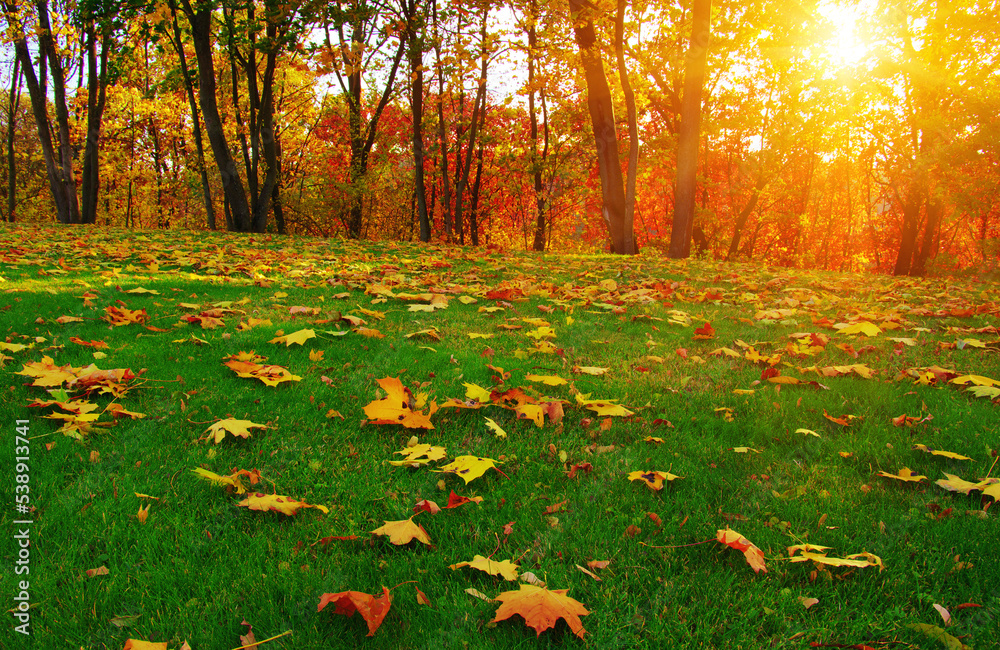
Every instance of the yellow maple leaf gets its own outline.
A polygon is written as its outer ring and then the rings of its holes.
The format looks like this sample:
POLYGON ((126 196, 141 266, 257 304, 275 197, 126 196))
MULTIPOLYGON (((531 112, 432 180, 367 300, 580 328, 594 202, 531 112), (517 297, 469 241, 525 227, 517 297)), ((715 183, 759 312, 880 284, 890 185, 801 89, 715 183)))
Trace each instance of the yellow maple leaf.
POLYGON ((425 465, 433 461, 443 459, 446 455, 446 451, 445 447, 433 446, 429 444, 416 444, 399 451, 394 452, 394 454, 403 455, 404 460, 392 460, 388 461, 391 465, 398 466, 403 466, 415 468, 425 465))
POLYGON ((270 340, 269 343, 285 343, 287 348, 293 344, 303 345, 308 340, 316 337, 315 331, 312 329, 304 329, 293 333, 282 336, 278 336, 270 340))
POLYGON ((168 650, 168 642, 151 642, 140 640, 128 639, 124 645, 123 650, 168 650))
POLYGON ((394 545, 404 545, 414 540, 418 541, 429 546, 431 543, 429 536, 422 526, 414 523, 411 519, 395 521, 385 521, 383 526, 371 532, 372 534, 388 537, 390 542, 394 545))
POLYGON ((192 470, 194 474, 217 485, 225 486, 228 492, 234 491, 238 494, 242 494, 247 491, 240 479, 241 476, 246 476, 250 481, 252 485, 260 481, 260 473, 256 470, 237 470, 232 474, 227 476, 223 476, 202 468, 192 470))
POLYGON ((249 428, 257 428, 268 429, 266 425, 254 423, 250 420, 224 419, 213 424, 204 432, 208 434, 205 438, 214 438, 215 445, 223 440, 227 432, 234 436, 245 438, 249 438, 251 434, 249 428))
POLYGON ((951 380, 950 383, 960 385, 968 385, 1000 387, 1000 381, 995 380, 984 376, 968 374, 956 377, 951 380))
POLYGON ((550 386, 555 386, 564 385, 568 383, 565 379, 557 376, 548 375, 526 374, 525 379, 529 381, 538 382, 550 386))
POLYGON ((575 374, 585 374, 595 376, 599 376, 608 372, 610 368, 584 366, 573 366, 571 372, 575 374))
POLYGON ((508 434, 491 418, 485 418, 486 425, 489 429, 493 431, 498 439, 506 439, 508 434))
POLYGON ((495 576, 500 576, 509 581, 516 581, 518 577, 518 573, 519 565, 515 564, 508 560, 498 562, 477 554, 472 561, 466 561, 453 564, 448 567, 454 570, 465 567, 471 567, 495 576))
POLYGON ((906 482, 921 482, 928 477, 921 475, 917 475, 908 468, 904 467, 897 474, 893 474, 883 471, 879 471, 879 476, 882 476, 895 479, 906 482))
POLYGON ((525 335, 539 341, 543 339, 551 339, 556 337, 555 331, 550 327, 543 326, 530 331, 525 332, 525 335))
POLYGON ((491 402, 491 392, 488 390, 475 384, 466 382, 462 384, 466 387, 465 396, 468 398, 484 404, 491 402))
POLYGON ((839 333, 847 335, 854 334, 863 334, 868 337, 873 337, 881 334, 883 330, 874 324, 867 321, 861 321, 850 325, 848 325, 839 329, 839 333))
MULTIPOLYGON (((937 485, 949 491, 958 492, 968 495, 972 490, 982 490, 996 484, 1000 483, 1000 479, 992 478, 983 479, 976 483, 966 481, 955 475, 944 473, 947 479, 940 479, 935 482, 937 485)), ((994 488, 989 488, 992 492, 994 488)))
POLYGON ((972 460, 970 457, 951 452, 932 449, 923 444, 914 444, 911 449, 923 451, 930 454, 958 460, 972 460))
POLYGON ((453 462, 434 471, 439 472, 456 474, 464 480, 466 484, 480 477, 487 471, 492 468, 497 469, 495 463, 499 462, 489 458, 480 457, 469 455, 463 455, 455 458, 453 462))
POLYGON ((408 428, 415 428, 434 429, 433 425, 428 417, 436 410, 436 405, 432 404, 429 414, 425 415, 421 412, 412 410, 410 403, 412 396, 408 388, 404 387, 398 378, 389 377, 376 380, 387 394, 385 398, 373 401, 364 407, 365 415, 375 424, 399 424, 408 428))
POLYGON ((661 490, 665 482, 669 482, 682 477, 673 474, 669 472, 657 471, 648 471, 639 470, 630 473, 628 477, 629 481, 641 481, 648 487, 653 490, 661 490))
POLYGON ((578 393, 575 396, 577 403, 601 416, 618 416, 625 417, 633 415, 633 413, 621 405, 615 404, 609 400, 592 400, 578 393))
POLYGON ((306 508, 316 508, 325 513, 328 513, 328 508, 320 505, 314 505, 303 502, 287 496, 274 494, 266 495, 262 493, 257 492, 253 493, 249 493, 247 497, 236 505, 259 511, 273 511, 280 512, 286 515, 294 515, 299 509, 306 508))
POLYGON ((884 569, 881 559, 874 555, 865 553, 852 555, 844 558, 830 557, 824 554, 809 552, 811 551, 802 550, 790 557, 789 561, 795 563, 811 561, 819 565, 836 566, 844 566, 860 568, 871 566, 879 566, 880 570, 884 569), (856 559, 864 556, 865 559, 856 559))

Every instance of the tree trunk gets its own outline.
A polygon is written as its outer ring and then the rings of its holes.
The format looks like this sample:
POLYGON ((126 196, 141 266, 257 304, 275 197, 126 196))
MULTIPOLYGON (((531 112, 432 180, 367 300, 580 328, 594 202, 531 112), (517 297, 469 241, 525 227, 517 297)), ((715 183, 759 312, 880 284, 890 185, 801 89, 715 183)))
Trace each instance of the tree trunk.
POLYGON ((74 153, 70 137, 69 114, 66 98, 65 76, 62 63, 51 27, 47 0, 36 0, 40 30, 38 40, 40 56, 47 60, 53 84, 53 96, 59 146, 59 165, 57 166, 59 191, 64 195, 67 223, 80 224, 80 214, 73 163, 74 153))
POLYGON ((602 214, 610 234, 612 252, 619 254, 632 254, 636 252, 630 224, 626 225, 626 206, 624 184, 621 171, 614 117, 612 99, 596 38, 593 22, 586 0, 569 0, 570 13, 574 28, 575 39, 580 50, 588 92, 588 104, 597 152, 598 165, 602 188, 603 203, 602 214))
POLYGON ((211 26, 212 12, 209 4, 199 4, 196 11, 187 0, 182 0, 184 11, 191 25, 193 42, 197 58, 199 82, 199 98, 205 123, 205 127, 222 180, 224 195, 228 202, 231 219, 227 217, 227 225, 230 230, 245 232, 250 230, 252 221, 249 204, 245 188, 226 139, 216 97, 216 80, 212 57, 211 26))
POLYGON ((9 96, 7 134, 7 165, 8 169, 7 180, 7 213, 5 217, 6 222, 14 223, 16 219, 16 163, 14 143, 15 138, 17 114, 19 106, 21 82, 20 58, 15 56, 9 96))
MULTIPOLYGON (((482 40, 481 67, 474 107, 470 125, 469 137, 466 150, 465 162, 462 166, 461 176, 456 185, 455 220, 464 244, 463 202, 462 200, 464 191, 468 184, 469 174, 480 122, 485 117, 487 65, 488 61, 486 40, 488 8, 483 10, 480 34, 482 40)), ((474 237, 478 241, 478 233, 474 237)))
POLYGON ((81 193, 81 222, 91 224, 96 223, 99 182, 99 146, 102 118, 106 103, 106 91, 108 83, 108 65, 110 29, 104 28, 101 41, 100 66, 98 70, 97 42, 97 26, 91 21, 86 27, 87 45, 88 94, 87 105, 87 136, 83 161, 81 193))
POLYGON ((907 192, 903 207, 903 217, 899 249, 893 275, 898 276, 911 274, 911 266, 914 254, 919 226, 920 212, 924 195, 921 180, 918 178, 913 180, 907 192))
POLYGON ((738 216, 735 225, 734 232, 725 260, 730 261, 735 257, 738 251, 742 234, 749 217, 753 212, 757 205, 759 199, 760 193, 767 184, 762 174, 759 174, 753 189, 750 198, 738 216))
POLYGON ((711 31, 711 0, 693 0, 692 29, 686 61, 683 94, 681 104, 681 120, 678 138, 676 187, 674 199, 674 215, 669 252, 671 258, 685 258, 689 256, 694 221, 697 177, 697 165, 702 95, 707 65, 707 56, 711 31))
POLYGON ((434 27, 434 45, 438 79, 437 116, 437 131, 441 161, 442 194, 443 218, 446 241, 450 242, 453 229, 451 207, 451 192, 449 174, 447 137, 446 123, 444 117, 444 76, 441 58, 441 42, 438 27, 437 0, 432 0, 432 16, 434 27))
POLYGON ((423 69, 422 65, 423 49, 423 40, 418 34, 417 0, 402 0, 401 4, 407 23, 407 51, 410 69, 410 99, 412 122, 412 152, 414 163, 414 189, 420 241, 429 243, 431 236, 431 230, 428 211, 424 173, 424 151, 422 125, 423 111, 423 69))
POLYGON ((936 254, 936 247, 939 242, 938 232, 944 209, 943 203, 938 197, 928 196, 926 200, 926 223, 920 247, 911 266, 910 275, 917 276, 923 276, 927 269, 927 262, 936 254))
MULTIPOLYGON (((47 109, 47 98, 32 63, 32 56, 25 37, 19 35, 14 42, 15 51, 21 67, 28 90, 47 174, 50 192, 56 207, 58 222, 66 224, 71 222, 65 193, 62 188, 59 169, 56 163, 56 158, 47 109)), ((5 6, 6 12, 10 15, 12 8, 5 6)), ((40 68, 45 66, 40 63, 40 68)))
MULTIPOLYGON (((624 56, 624 17, 627 0, 618 0, 615 26, 616 56, 619 76, 626 103, 629 134, 629 149, 628 166, 626 180, 625 203, 626 236, 634 238, 634 224, 636 181, 639 150, 639 140, 635 96, 629 78, 624 56)), ((638 252, 637 245, 633 242, 634 252, 638 252)))
POLYGON ((538 127, 535 102, 535 54, 537 47, 537 36, 535 26, 538 16, 537 0, 532 0, 530 7, 531 12, 527 29, 528 45, 528 101, 531 139, 531 163, 534 186, 536 213, 535 229, 532 249, 541 252, 546 248, 546 198, 543 181, 543 167, 547 158, 549 145, 549 131, 544 89, 539 92, 542 105, 544 142, 541 154, 537 151, 538 127))
POLYGON ((182 37, 176 11, 176 0, 169 0, 168 4, 172 15, 172 29, 173 37, 171 41, 177 55, 183 83, 188 100, 193 128, 193 135, 196 147, 198 172, 201 180, 203 201, 206 212, 206 220, 210 230, 216 230, 216 217, 214 209, 206 164, 201 126, 201 121, 194 91, 194 85, 188 65, 182 37))

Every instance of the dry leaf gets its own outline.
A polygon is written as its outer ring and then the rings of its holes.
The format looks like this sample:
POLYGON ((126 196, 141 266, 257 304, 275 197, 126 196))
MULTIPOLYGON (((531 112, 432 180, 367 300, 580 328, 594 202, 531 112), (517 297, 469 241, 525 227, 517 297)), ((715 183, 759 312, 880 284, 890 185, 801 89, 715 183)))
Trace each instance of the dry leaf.
POLYGON ((521 583, 519 591, 509 591, 499 594, 497 600, 502 603, 491 622, 497 622, 507 619, 516 614, 522 616, 528 626, 536 630, 537 635, 554 626, 559 618, 563 618, 569 625, 570 629, 580 638, 584 638, 585 630, 579 617, 590 613, 582 604, 567 596, 568 589, 552 590, 521 583))
POLYGON ((495 576, 500 576, 509 581, 516 581, 518 577, 518 572, 519 566, 507 560, 498 562, 477 554, 472 561, 467 561, 453 564, 448 567, 454 570, 465 567, 471 567, 495 576))
POLYGON ((748 563, 754 569, 755 573, 763 572, 767 573, 763 552, 746 538, 729 528, 717 530, 717 541, 730 547, 743 552, 748 563))
POLYGON ((385 521, 383 526, 371 532, 373 534, 388 537, 390 542, 395 545, 404 545, 414 540, 416 540, 430 547, 430 540, 429 536, 422 526, 414 523, 411 519, 394 521, 385 521))
POLYGON ((367 636, 373 636, 387 614, 391 605, 391 596, 389 590, 383 586, 383 595, 377 598, 372 595, 356 591, 349 591, 332 594, 324 593, 321 597, 317 611, 322 611, 326 605, 332 602, 336 607, 333 613, 350 617, 357 611, 365 620, 369 629, 367 636))

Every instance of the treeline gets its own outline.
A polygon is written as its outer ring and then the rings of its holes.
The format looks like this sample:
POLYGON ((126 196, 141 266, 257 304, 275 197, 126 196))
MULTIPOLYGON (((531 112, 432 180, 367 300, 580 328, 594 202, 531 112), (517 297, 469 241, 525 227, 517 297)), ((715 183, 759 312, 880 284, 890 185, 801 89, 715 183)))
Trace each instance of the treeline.
POLYGON ((991 32, 996 2, 913 2, 860 9, 780 0, 737 3, 583 0, 325 2, 261 0, 162 1, 38 0, 30 4, 7 0, 6 99, 0 106, 7 144, 0 207, 6 221, 168 228, 177 227, 417 240, 535 250, 632 252, 652 245, 677 258, 692 254, 793 266, 916 274, 997 265, 1000 254, 1000 209, 994 197, 1000 182, 1000 95, 995 88, 999 46, 991 32))

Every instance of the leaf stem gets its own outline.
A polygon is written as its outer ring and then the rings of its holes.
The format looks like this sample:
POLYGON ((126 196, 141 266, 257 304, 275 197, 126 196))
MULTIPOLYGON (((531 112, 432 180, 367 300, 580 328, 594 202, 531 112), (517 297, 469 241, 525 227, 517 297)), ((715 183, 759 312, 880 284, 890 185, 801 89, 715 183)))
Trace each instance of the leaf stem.
POLYGON ((998 455, 995 459, 991 467, 986 476, 984 479, 989 478, 993 470, 996 465, 998 460, 1000 460, 1000 455, 998 455))
POLYGON ((646 546, 650 548, 663 549, 667 549, 688 547, 707 543, 712 542, 718 540, 715 538, 702 541, 688 544, 668 546, 660 546, 650 545, 643 542, 639 542, 640 545, 646 546))
POLYGON ((255 641, 246 645, 243 645, 233 649, 234 650, 244 650, 256 647, 260 645, 279 638, 283 637, 287 635, 292 634, 293 630, 289 630, 277 635, 261 641, 255 641))

